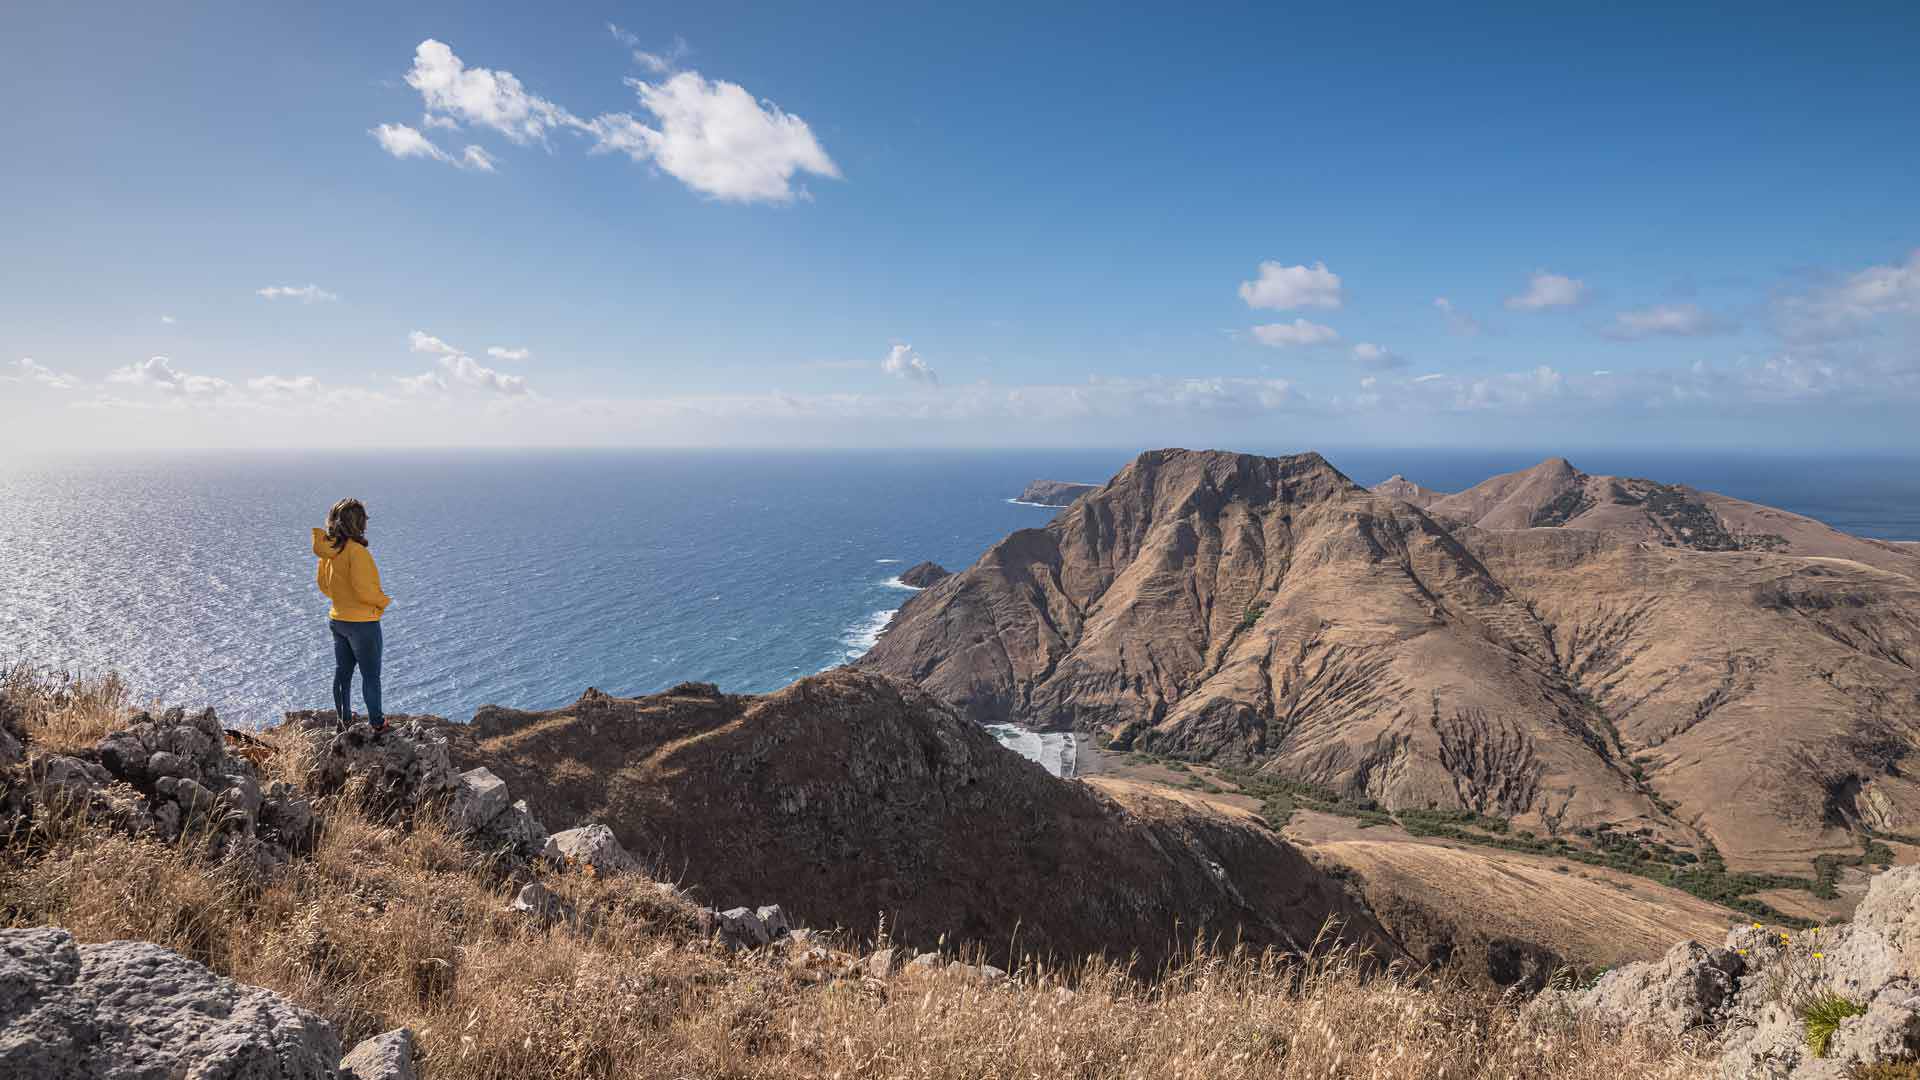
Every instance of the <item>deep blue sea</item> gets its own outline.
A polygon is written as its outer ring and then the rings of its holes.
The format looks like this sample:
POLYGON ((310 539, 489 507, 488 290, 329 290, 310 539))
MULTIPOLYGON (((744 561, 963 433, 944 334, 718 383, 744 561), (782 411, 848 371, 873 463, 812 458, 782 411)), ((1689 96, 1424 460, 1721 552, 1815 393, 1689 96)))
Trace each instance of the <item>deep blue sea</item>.
MULTIPOLYGON (((144 700, 215 706, 230 725, 271 721, 287 708, 328 707, 331 658, 325 599, 315 591, 308 534, 338 497, 361 497, 371 509, 370 538, 394 604, 385 621, 387 710, 466 718, 483 702, 541 709, 570 702, 590 685, 615 694, 647 693, 686 679, 712 681, 733 692, 765 691, 861 654, 908 594, 893 578, 921 558, 962 569, 1009 530, 1043 524, 1052 512, 1009 502, 1031 478, 1102 481, 1133 457, 1132 451, 1008 452, 421 452, 297 454, 177 454, 0 464, 0 665, 23 662, 89 673, 119 670, 144 700)), ((1864 536, 1920 540, 1920 460, 1585 453, 1572 456, 1579 468, 1686 483, 1808 514, 1864 536)), ((1541 460, 1547 453, 1364 450, 1326 454, 1356 481, 1370 485, 1397 471, 1426 486, 1450 491, 1541 460)))

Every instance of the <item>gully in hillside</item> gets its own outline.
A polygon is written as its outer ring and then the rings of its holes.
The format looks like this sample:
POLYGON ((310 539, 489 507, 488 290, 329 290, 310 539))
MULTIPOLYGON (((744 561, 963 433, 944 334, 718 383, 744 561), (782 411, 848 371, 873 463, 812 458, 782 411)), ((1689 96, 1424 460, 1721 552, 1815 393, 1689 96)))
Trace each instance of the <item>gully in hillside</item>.
POLYGON ((312 551, 318 558, 316 581, 319 591, 331 600, 330 621, 336 663, 333 690, 337 721, 343 728, 352 722, 351 701, 352 678, 356 665, 360 668, 368 722, 376 734, 384 730, 385 720, 381 702, 381 616, 393 600, 382 591, 379 573, 366 541, 367 512, 360 500, 348 498, 337 502, 328 514, 326 527, 312 529, 312 551))

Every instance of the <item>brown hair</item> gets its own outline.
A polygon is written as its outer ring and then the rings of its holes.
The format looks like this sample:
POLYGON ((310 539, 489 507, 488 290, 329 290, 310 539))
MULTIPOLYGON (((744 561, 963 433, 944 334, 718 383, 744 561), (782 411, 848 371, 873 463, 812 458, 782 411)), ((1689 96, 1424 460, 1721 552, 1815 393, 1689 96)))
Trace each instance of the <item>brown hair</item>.
POLYGON ((339 501, 331 509, 327 517, 326 536, 336 549, 343 549, 346 542, 351 539, 367 547, 365 533, 368 517, 365 507, 358 499, 347 498, 339 501))

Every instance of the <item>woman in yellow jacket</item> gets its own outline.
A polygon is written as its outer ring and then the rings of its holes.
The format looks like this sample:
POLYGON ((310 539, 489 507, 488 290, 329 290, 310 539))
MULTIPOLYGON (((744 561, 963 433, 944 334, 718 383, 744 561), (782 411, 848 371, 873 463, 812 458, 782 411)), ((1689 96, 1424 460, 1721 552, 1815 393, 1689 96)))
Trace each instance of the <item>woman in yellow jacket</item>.
POLYGON ((338 726, 344 728, 352 724, 351 699, 352 678, 356 663, 360 669, 368 722, 376 735, 384 730, 385 720, 381 702, 381 665, 382 637, 379 619, 392 600, 382 590, 378 571, 365 539, 368 514, 360 500, 348 498, 337 502, 328 514, 326 529, 312 529, 312 550, 318 558, 316 581, 320 592, 331 600, 330 620, 336 664, 333 691, 338 726))

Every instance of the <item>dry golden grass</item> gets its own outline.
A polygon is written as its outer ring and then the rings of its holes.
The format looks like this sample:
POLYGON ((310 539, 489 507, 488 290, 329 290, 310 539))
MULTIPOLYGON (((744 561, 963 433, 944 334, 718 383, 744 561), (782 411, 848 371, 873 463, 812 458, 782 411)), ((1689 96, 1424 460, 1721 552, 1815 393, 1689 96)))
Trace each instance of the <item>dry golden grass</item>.
MULTIPOLYGON (((728 956, 699 935, 691 906, 644 879, 553 873, 543 880, 591 919, 542 930, 506 908, 516 871, 476 856, 436 821, 386 825, 336 800, 313 853, 264 877, 208 863, 193 847, 129 839, 100 826, 71 822, 0 849, 0 914, 8 925, 63 925, 85 942, 137 937, 171 947, 241 981, 275 989, 334 1021, 347 1043, 402 1024, 418 1033, 433 1080, 634 1077, 990 1077, 1591 1078, 1608 1080, 1699 1075, 1704 1065, 1688 1046, 1618 1037, 1579 1024, 1527 1025, 1512 1002, 1454 986, 1423 987, 1399 975, 1365 977, 1351 955, 1336 950, 1306 964, 1271 956, 1199 952, 1147 983, 1103 962, 1023 971, 994 986, 950 974, 906 973, 888 980, 823 978, 791 948, 728 956)), ((281 750, 267 765, 277 779, 304 775, 304 747, 295 737, 268 736, 281 750)), ((51 744, 45 725, 59 710, 32 711, 30 745, 51 744)))
POLYGON ((0 671, 0 696, 24 711, 20 721, 32 732, 35 748, 41 753, 68 753, 93 747, 103 736, 124 725, 132 704, 129 690, 117 675, 86 679, 66 673, 50 673, 21 664, 0 671))

